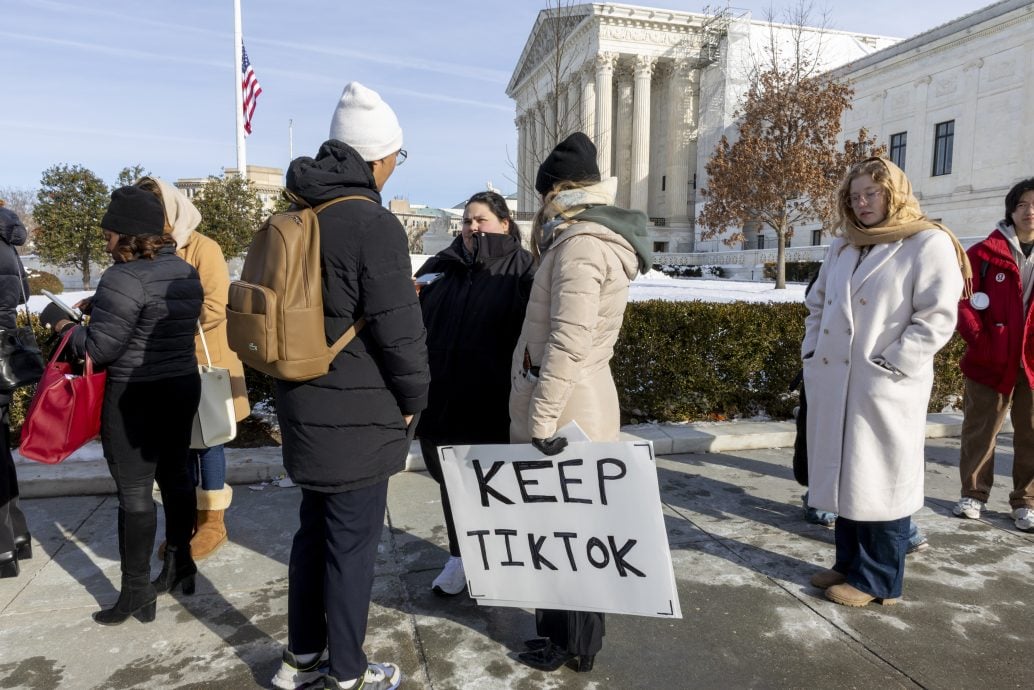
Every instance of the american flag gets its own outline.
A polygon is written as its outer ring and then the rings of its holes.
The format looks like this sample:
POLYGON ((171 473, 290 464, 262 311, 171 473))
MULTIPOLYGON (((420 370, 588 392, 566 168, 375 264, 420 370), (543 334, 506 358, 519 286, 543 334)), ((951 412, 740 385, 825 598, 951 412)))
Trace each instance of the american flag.
POLYGON ((245 48, 242 41, 242 81, 244 128, 246 134, 252 133, 251 121, 257 102, 258 96, 263 92, 252 67, 245 48))

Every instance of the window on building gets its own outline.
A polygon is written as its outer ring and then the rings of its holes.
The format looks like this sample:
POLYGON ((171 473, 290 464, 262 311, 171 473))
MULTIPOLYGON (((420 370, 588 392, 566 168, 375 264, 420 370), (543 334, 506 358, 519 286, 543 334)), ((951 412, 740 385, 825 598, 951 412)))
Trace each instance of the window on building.
POLYGON ((669 242, 663 242, 657 241, 653 243, 653 252, 658 253, 668 253, 669 242))
POLYGON ((954 129, 954 120, 936 124, 935 130, 935 139, 932 176, 951 175, 952 167, 954 129))
POLYGON ((812 246, 818 246, 822 244, 822 229, 813 229, 811 237, 811 242, 812 246))
POLYGON ((765 248, 765 235, 758 233, 756 243, 756 248, 760 250, 765 248))
POLYGON ((666 176, 662 175, 661 180, 661 191, 666 191, 666 176))
POLYGON ((891 161, 896 164, 899 168, 904 169, 906 156, 907 132, 892 134, 890 138, 890 145, 889 156, 891 161))

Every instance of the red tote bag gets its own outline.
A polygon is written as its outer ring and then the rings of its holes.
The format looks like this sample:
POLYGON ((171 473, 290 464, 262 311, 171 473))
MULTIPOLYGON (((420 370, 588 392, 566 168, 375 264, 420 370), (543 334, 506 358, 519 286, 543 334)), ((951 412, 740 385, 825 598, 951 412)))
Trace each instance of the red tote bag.
POLYGON ((99 434, 106 372, 94 372, 92 360, 86 355, 83 374, 74 374, 71 364, 58 360, 71 334, 71 328, 63 337, 47 365, 28 409, 22 429, 19 451, 22 456, 42 463, 53 464, 59 463, 99 434))

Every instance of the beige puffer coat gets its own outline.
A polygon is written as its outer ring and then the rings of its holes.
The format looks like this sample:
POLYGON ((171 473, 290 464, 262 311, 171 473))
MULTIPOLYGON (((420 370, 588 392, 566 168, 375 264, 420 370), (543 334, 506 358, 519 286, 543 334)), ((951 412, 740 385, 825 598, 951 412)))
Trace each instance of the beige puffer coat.
MULTIPOLYGON (((593 442, 618 441, 620 422, 617 394, 609 366, 627 302, 629 284, 638 271, 637 257, 630 242, 601 224, 575 221, 559 232, 543 255, 534 280, 523 326, 512 360, 509 410, 511 442, 528 442, 533 438, 548 438, 574 419, 593 442), (540 367, 537 378, 524 370, 526 350, 532 367, 540 367)), ((615 185, 612 178, 591 187, 562 193, 565 206, 571 208, 588 202, 612 204, 615 185)))
MULTIPOLYGON (((144 177, 137 184, 147 181, 158 184, 166 216, 166 230, 177 242, 177 255, 197 270, 204 290, 204 299, 200 319, 212 365, 229 370, 237 422, 250 415, 251 408, 245 383, 243 366, 236 354, 230 349, 227 341, 226 308, 230 280, 227 263, 217 242, 195 231, 201 220, 200 212, 181 191, 159 178, 144 177)), ((206 363, 205 354, 200 337, 195 337, 196 357, 200 365, 206 363)))

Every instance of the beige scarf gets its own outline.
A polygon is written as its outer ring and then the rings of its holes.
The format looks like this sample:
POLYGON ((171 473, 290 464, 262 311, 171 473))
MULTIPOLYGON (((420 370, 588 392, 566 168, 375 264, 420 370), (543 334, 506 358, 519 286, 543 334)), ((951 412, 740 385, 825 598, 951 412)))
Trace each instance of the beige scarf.
POLYGON ((890 182, 893 191, 890 199, 887 217, 879 224, 869 227, 864 227, 858 223, 852 214, 845 213, 844 233, 846 238, 852 245, 863 247, 894 242, 904 239, 924 230, 936 228, 946 233, 954 245, 957 258, 964 281, 963 297, 968 299, 972 293, 972 270, 967 254, 952 231, 943 225, 929 220, 922 211, 918 202, 913 193, 911 184, 903 171, 891 161, 881 158, 869 158, 881 162, 888 170, 890 182))

